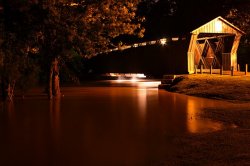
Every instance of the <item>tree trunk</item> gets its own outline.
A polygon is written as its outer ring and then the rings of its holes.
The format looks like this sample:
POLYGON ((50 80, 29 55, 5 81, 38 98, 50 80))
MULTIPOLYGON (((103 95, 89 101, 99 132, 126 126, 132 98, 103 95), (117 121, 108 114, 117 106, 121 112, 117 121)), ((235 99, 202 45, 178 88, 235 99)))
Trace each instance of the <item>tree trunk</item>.
POLYGON ((15 84, 15 80, 12 84, 10 83, 9 82, 7 91, 8 99, 9 101, 13 101, 14 92, 15 84))
POLYGON ((4 102, 7 98, 7 90, 5 89, 7 89, 6 85, 7 85, 5 82, 4 77, 2 77, 1 84, 2 98, 2 99, 4 102))
POLYGON ((56 57, 52 62, 50 67, 49 84, 49 98, 52 99, 53 97, 58 98, 60 97, 60 89, 59 72, 58 60, 56 57))
POLYGON ((15 82, 15 81, 12 83, 6 83, 6 85, 2 79, 1 91, 2 89, 2 100, 4 101, 8 100, 9 101, 13 101, 14 94, 15 82))
POLYGON ((61 93, 60 92, 60 88, 59 73, 59 69, 58 60, 56 57, 54 60, 53 78, 53 94, 56 98, 60 97, 61 93))
POLYGON ((53 84, 53 63, 51 63, 49 77, 49 82, 48 91, 48 95, 49 99, 52 99, 53 97, 52 89, 53 87, 52 88, 53 84))

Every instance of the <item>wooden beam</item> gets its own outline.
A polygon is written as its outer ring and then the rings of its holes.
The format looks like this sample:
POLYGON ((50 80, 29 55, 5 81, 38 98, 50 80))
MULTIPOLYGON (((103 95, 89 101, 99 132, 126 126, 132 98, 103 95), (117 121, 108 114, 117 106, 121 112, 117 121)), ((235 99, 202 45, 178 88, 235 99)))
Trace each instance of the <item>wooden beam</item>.
POLYGON ((207 37, 197 38, 197 41, 205 40, 214 39, 218 38, 216 39, 221 38, 227 37, 234 36, 234 34, 227 34, 225 35, 218 35, 210 37, 207 37))
MULTIPOLYGON (((196 40, 196 44, 195 44, 198 50, 199 54, 200 55, 198 55, 200 59, 198 60, 201 60, 203 64, 203 66, 204 64, 206 68, 206 64, 202 56, 203 50, 201 50, 201 49, 198 42, 196 40)), ((205 46, 204 45, 204 47, 205 47, 205 46)), ((204 49, 204 48, 203 47, 203 49, 204 49)))
MULTIPOLYGON (((213 47, 209 40, 206 40, 206 41, 211 48, 214 56, 214 58, 216 62, 214 63, 217 63, 218 66, 222 65, 221 64, 218 58, 217 57, 216 52, 215 54, 216 48, 213 47)), ((217 47, 217 46, 216 45, 216 47, 217 47)))

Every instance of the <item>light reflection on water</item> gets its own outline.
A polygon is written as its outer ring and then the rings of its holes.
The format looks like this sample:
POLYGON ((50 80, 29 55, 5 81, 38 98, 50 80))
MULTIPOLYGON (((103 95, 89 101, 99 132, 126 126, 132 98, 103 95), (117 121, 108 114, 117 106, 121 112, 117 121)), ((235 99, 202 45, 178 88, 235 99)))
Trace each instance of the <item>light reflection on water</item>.
POLYGON ((204 107, 220 105, 221 103, 217 101, 198 98, 172 93, 162 90, 157 89, 158 82, 144 82, 134 83, 130 86, 126 82, 124 87, 115 85, 114 81, 110 81, 113 86, 101 87, 90 86, 78 87, 66 87, 62 89, 62 93, 66 96, 58 100, 49 101, 44 97, 31 96, 23 100, 17 98, 13 104, 8 103, 0 114, 0 130, 1 134, 0 141, 0 165, 30 165, 139 165, 143 165, 147 164, 148 160, 156 160, 163 157, 171 152, 171 143, 172 139, 186 133, 212 132, 220 129, 224 126, 219 123, 208 120, 202 119, 196 116, 204 107))
POLYGON ((221 123, 217 123, 209 120, 199 119, 197 116, 202 109, 203 108, 207 106, 210 106, 214 105, 214 102, 209 101, 211 100, 205 101, 207 100, 202 100, 202 102, 197 102, 196 100, 198 99, 194 98, 189 98, 187 101, 187 127, 189 132, 194 133, 199 133, 203 132, 214 131, 219 130, 223 128, 223 126, 221 123))

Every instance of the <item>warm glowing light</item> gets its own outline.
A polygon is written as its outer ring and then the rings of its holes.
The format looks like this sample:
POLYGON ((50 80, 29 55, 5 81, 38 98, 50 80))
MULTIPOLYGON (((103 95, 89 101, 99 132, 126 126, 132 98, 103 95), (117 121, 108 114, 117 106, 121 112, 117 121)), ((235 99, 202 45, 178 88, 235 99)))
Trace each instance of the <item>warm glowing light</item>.
POLYGON ((118 77, 123 78, 146 78, 145 74, 141 73, 107 73, 109 74, 105 74, 112 77, 117 77, 120 78, 118 77))
POLYGON ((135 77, 133 77, 129 80, 132 82, 137 82, 139 80, 135 77))
POLYGON ((70 6, 78 6, 78 4, 76 3, 71 3, 70 6))
POLYGON ((160 44, 162 45, 166 45, 167 41, 167 39, 166 38, 162 38, 161 40, 160 38, 160 44))
POLYGON ((136 77, 139 78, 145 78, 147 77, 143 74, 136 74, 136 77))
POLYGON ((215 22, 215 31, 218 32, 222 32, 222 22, 218 20, 215 22))
POLYGON ((35 54, 37 54, 39 52, 39 48, 37 47, 33 47, 35 48, 31 48, 30 51, 35 54))
POLYGON ((145 88, 141 89, 138 89, 137 91, 138 105, 137 103, 138 107, 138 111, 139 111, 142 124, 146 123, 145 122, 145 117, 147 109, 147 89, 145 88))
POLYGON ((156 41, 150 41, 149 44, 154 45, 152 44, 156 44, 156 41))
POLYGON ((135 77, 129 78, 131 79, 126 79, 126 77, 120 76, 118 76, 118 79, 116 81, 119 83, 126 82, 130 82, 134 83, 138 81, 139 80, 135 77))
POLYGON ((178 37, 174 37, 173 36, 172 41, 178 41, 180 39, 178 37))
POLYGON ((152 81, 148 82, 138 82, 138 87, 145 88, 149 88, 158 87, 159 83, 160 84, 162 83, 159 81, 152 81))
POLYGON ((138 44, 134 44, 133 47, 136 47, 134 48, 138 47, 138 44))
POLYGON ((110 73, 108 74, 112 77, 116 77, 117 75, 114 73, 110 73))
POLYGON ((119 76, 117 80, 116 81, 120 83, 125 81, 124 77, 119 76))
MULTIPOLYGON (((204 132, 211 131, 216 131, 221 129, 222 128, 222 124, 217 122, 215 122, 208 120, 202 120, 198 118, 199 110, 207 104, 205 100, 201 100, 203 101, 199 103, 197 103, 195 98, 189 97, 187 101, 187 127, 189 132, 192 133, 204 132)), ((210 103, 210 106, 212 106, 212 103, 210 103)))

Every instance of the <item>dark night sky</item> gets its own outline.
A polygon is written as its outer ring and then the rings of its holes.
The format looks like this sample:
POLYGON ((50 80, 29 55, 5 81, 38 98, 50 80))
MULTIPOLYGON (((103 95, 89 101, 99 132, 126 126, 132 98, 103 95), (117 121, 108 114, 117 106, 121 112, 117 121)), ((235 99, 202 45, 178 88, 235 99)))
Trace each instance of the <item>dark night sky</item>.
POLYGON ((246 1, 242 0, 184 0, 178 0, 179 3, 169 4, 170 2, 167 0, 159 0, 156 4, 146 7, 142 5, 139 9, 139 13, 146 15, 146 21, 143 25, 146 27, 145 39, 151 39, 160 38, 164 36, 172 36, 187 35, 193 30, 216 17, 219 16, 225 17, 225 16, 230 8, 239 6, 246 1))

